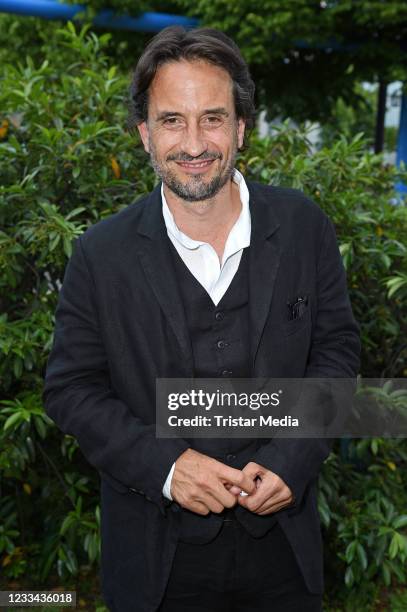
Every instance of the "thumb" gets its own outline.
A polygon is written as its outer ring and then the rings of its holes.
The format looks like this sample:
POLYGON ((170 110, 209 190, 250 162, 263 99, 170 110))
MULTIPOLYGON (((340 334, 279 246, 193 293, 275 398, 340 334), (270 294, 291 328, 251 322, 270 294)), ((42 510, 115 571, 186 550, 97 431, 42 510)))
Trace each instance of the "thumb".
POLYGON ((241 488, 235 485, 227 484, 225 484, 226 489, 232 494, 235 495, 239 495, 241 492, 241 488))

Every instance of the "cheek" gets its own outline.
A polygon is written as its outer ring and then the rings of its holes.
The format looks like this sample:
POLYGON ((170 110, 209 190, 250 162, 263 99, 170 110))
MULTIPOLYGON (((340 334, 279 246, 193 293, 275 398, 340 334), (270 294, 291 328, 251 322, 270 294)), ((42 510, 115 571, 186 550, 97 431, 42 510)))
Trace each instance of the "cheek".
POLYGON ((180 150, 180 144, 181 140, 180 135, 174 132, 172 133, 166 132, 162 132, 159 134, 155 135, 154 140, 155 149, 157 156, 165 160, 168 155, 176 153, 180 150))
POLYGON ((167 130, 162 132, 161 132, 158 140, 160 145, 168 147, 175 146, 182 140, 182 135, 181 131, 177 131, 175 130, 171 131, 167 130))
POLYGON ((207 140, 209 149, 214 149, 219 151, 223 153, 223 156, 228 156, 233 149, 236 141, 236 136, 226 129, 221 129, 215 133, 208 134, 207 140))

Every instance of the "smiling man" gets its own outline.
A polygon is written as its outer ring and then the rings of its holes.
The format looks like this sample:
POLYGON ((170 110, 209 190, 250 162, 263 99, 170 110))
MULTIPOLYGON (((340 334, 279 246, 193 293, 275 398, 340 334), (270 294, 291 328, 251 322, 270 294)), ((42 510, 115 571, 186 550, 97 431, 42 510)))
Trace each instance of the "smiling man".
POLYGON ((129 127, 136 127, 160 182, 153 192, 92 227, 77 240, 65 273, 56 314, 55 338, 47 369, 44 396, 46 410, 64 432, 75 435, 88 461, 99 470, 101 481, 102 588, 108 607, 114 612, 320 611, 323 591, 322 541, 316 501, 316 485, 320 468, 330 451, 329 439, 160 439, 155 436, 155 378, 265 377, 286 378, 355 377, 359 366, 359 331, 350 307, 344 271, 332 223, 315 204, 298 191, 247 181, 235 167, 237 154, 254 122, 254 85, 236 44, 221 32, 205 28, 188 31, 172 26, 154 37, 139 60, 132 78, 129 127))

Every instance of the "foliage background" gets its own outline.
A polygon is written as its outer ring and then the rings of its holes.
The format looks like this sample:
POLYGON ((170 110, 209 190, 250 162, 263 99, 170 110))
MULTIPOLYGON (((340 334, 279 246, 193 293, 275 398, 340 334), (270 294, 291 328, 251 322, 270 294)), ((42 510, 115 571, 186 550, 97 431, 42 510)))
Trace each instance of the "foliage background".
MULTIPOLYGON (((130 34, 115 40, 116 57, 112 52, 112 35, 105 33, 98 36, 87 29, 36 22, 35 28, 25 28, 15 19, 13 32, 15 45, 6 63, 3 52, 0 94, 0 488, 0 561, 5 583, 36 587, 48 585, 77 585, 82 593, 95 583, 100 549, 99 533, 98 476, 84 460, 73 437, 61 435, 43 411, 41 396, 46 360, 51 343, 57 295, 73 239, 93 223, 121 209, 154 187, 155 177, 137 140, 125 130, 128 69, 115 64, 121 51, 131 48, 130 34)), ((366 377, 406 377, 406 304, 407 290, 406 207, 393 205, 396 168, 383 165, 381 157, 368 153, 364 139, 351 133, 348 140, 335 134, 318 151, 312 152, 306 130, 284 124, 268 139, 261 140, 254 133, 248 151, 239 158, 239 168, 251 179, 299 188, 313 198, 334 220, 347 273, 354 314, 361 325, 363 348, 361 374, 366 377)), ((337 443, 322 472, 319 505, 325 537, 327 604, 331 610, 376 609, 382 605, 405 606, 404 594, 393 595, 405 585, 407 507, 406 442, 402 440, 371 439, 350 441, 346 450, 337 443)), ((240 4, 230 18, 241 23, 240 4)), ((6 18, 0 21, 0 40, 4 34, 6 18)), ((83 602, 89 610, 98 604, 83 602)), ((128 54, 129 65, 136 55, 128 54)))
MULTIPOLYGON (((182 14, 198 19, 200 24, 221 29, 235 40, 247 61, 256 84, 257 108, 265 109, 271 119, 277 116, 293 118, 300 121, 311 120, 329 121, 339 98, 354 109, 365 102, 359 87, 361 81, 378 82, 407 81, 406 48, 407 32, 407 5, 404 0, 341 0, 341 2, 305 0, 198 0, 193 3, 188 0, 141 0, 135 5, 131 0, 84 0, 80 3, 86 7, 86 15, 89 20, 102 8, 109 8, 120 14, 136 15, 145 11, 154 11, 177 15, 182 14)), ((43 58, 42 43, 49 42, 58 50, 58 38, 54 38, 57 27, 55 23, 33 18, 16 19, 14 15, 4 15, 0 21, 0 55, 12 62, 28 55, 34 59, 43 58), (10 49, 10 38, 14 42, 10 49)), ((119 65, 123 72, 131 70, 151 34, 139 32, 113 30, 106 51, 113 63, 119 65)), ((69 4, 78 4, 77 0, 63 0, 69 4)))

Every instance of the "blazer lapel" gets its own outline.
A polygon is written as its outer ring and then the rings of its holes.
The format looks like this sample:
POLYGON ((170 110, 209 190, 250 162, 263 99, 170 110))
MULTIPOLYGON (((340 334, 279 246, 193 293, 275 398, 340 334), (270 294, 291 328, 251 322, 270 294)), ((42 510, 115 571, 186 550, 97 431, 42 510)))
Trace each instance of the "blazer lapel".
POLYGON ((138 229, 138 233, 146 237, 138 250, 139 257, 147 279, 164 313, 167 318, 184 354, 183 365, 188 372, 187 376, 193 376, 193 358, 191 342, 188 331, 188 327, 171 260, 171 254, 169 248, 169 240, 162 212, 161 187, 161 182, 150 194, 146 203, 138 229))
POLYGON ((250 268, 249 307, 251 346, 252 375, 255 376, 255 360, 265 324, 269 311, 275 282, 280 262, 281 251, 275 233, 280 225, 275 215, 271 202, 254 183, 247 182, 250 196, 251 230, 251 238, 249 264, 250 268))
MULTIPOLYGON (((184 354, 184 365, 193 376, 193 359, 191 342, 181 297, 179 293, 171 261, 167 232, 162 214, 161 183, 148 196, 137 232, 145 237, 138 251, 145 274, 170 324, 184 354)), ((251 239, 249 257, 250 278, 249 283, 249 311, 251 335, 251 362, 254 370, 256 356, 264 327, 269 311, 280 260, 280 249, 274 235, 279 226, 270 201, 254 183, 247 181, 250 197, 251 229, 251 239)))

